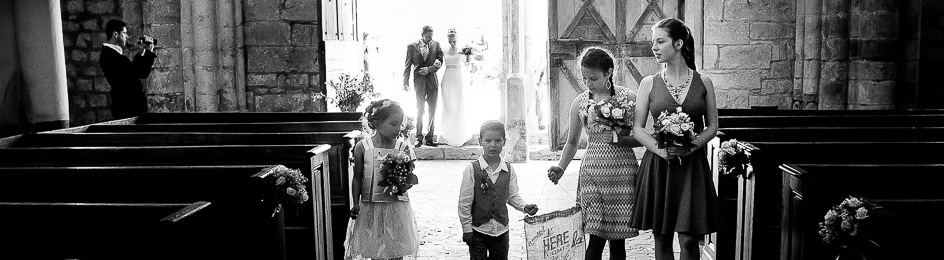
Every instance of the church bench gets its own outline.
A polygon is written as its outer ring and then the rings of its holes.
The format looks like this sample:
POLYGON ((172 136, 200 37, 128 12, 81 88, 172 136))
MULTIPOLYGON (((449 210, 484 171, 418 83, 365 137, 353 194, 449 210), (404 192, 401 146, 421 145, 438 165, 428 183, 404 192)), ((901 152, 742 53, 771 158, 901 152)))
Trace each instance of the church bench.
POLYGON ((265 122, 243 123, 166 123, 144 124, 115 124, 89 125, 84 132, 272 132, 276 133, 289 132, 339 132, 357 130, 361 128, 362 123, 358 121, 325 121, 321 122, 265 122))
POLYGON ((330 246, 333 251, 344 247, 338 241, 343 241, 344 225, 332 226, 330 223, 342 220, 346 223, 348 205, 347 194, 347 167, 349 158, 346 152, 349 148, 338 151, 333 149, 334 156, 331 156, 332 145, 303 145, 288 144, 284 145, 201 145, 179 146, 129 146, 91 147, 13 147, 0 149, 0 167, 84 167, 107 166, 183 166, 206 165, 264 165, 281 164, 291 168, 299 169, 310 178, 309 188, 312 200, 305 205, 297 218, 291 214, 286 214, 287 242, 291 252, 293 247, 301 252, 289 253, 303 257, 316 257, 313 255, 327 255, 332 252, 323 245, 330 246), (330 178, 326 173, 339 174, 345 178, 330 178), (322 230, 332 230, 325 235, 322 230), (331 214, 332 210, 340 213, 331 214))
POLYGON ((204 250, 206 241, 200 241, 207 232, 201 228, 208 219, 204 218, 206 209, 212 209, 211 203, 200 201, 188 203, 74 203, 52 202, 0 202, 0 237, 5 242, 0 244, 0 258, 6 259, 170 259, 210 257, 204 250))
MULTIPOLYGON (((916 151, 933 151, 944 147, 944 141, 902 141, 898 142, 872 141, 850 142, 759 142, 740 142, 740 146, 752 153, 751 160, 754 172, 750 178, 734 178, 727 176, 718 176, 719 183, 736 181, 738 204, 736 223, 738 227, 736 243, 738 254, 754 259, 775 259, 779 248, 782 217, 781 205, 772 202, 780 200, 783 180, 779 168, 779 164, 933 164, 942 162, 939 156, 929 153, 916 151)), ((713 165, 717 165, 717 158, 713 157, 713 165)))
POLYGON ((944 127, 850 127, 840 126, 838 127, 759 127, 725 128, 723 132, 722 140, 733 139, 750 142, 761 141, 794 141, 825 142, 846 141, 850 142, 863 141, 927 141, 944 140, 944 127))
POLYGON ((876 259, 923 259, 928 253, 926 249, 939 246, 944 239, 934 235, 944 231, 944 225, 927 217, 942 215, 944 211, 944 191, 939 187, 944 180, 944 164, 786 164, 779 167, 784 177, 782 204, 784 208, 782 230, 781 259, 789 260, 800 259, 830 259, 831 252, 821 240, 818 224, 829 209, 850 195, 860 196, 873 200, 884 208, 885 214, 875 211, 871 212, 870 217, 877 222, 877 226, 871 226, 874 238, 881 246, 876 259))
POLYGON ((944 114, 944 110, 940 109, 911 109, 889 110, 788 110, 766 109, 735 109, 725 108, 723 109, 718 109, 718 113, 719 117, 746 116, 805 116, 814 115, 835 116, 858 115, 902 115, 925 114, 944 114))
POLYGON ((293 144, 334 144, 341 145, 352 141, 351 137, 356 134, 348 132, 304 132, 282 133, 235 133, 147 132, 93 133, 84 132, 80 133, 47 133, 29 134, 7 139, 6 143, 0 145, 0 147, 76 147, 99 146, 159 146, 222 145, 270 145, 293 144))
POLYGON ((145 113, 133 119, 136 124, 182 123, 248 123, 271 122, 308 122, 331 121, 359 121, 363 113, 357 112, 321 112, 313 113, 291 112, 213 112, 211 113, 145 113))
POLYGON ((723 133, 725 128, 740 127, 765 127, 769 128, 778 127, 859 127, 874 126, 897 127, 939 127, 944 126, 944 114, 905 114, 901 115, 798 115, 776 116, 733 116, 727 117, 719 116, 719 127, 723 133))
POLYGON ((228 254, 232 257, 266 259, 275 252, 270 248, 263 248, 253 245, 267 245, 285 240, 270 239, 263 241, 258 240, 262 233, 284 233, 284 227, 271 226, 264 230, 256 229, 273 221, 267 214, 271 215, 273 207, 260 204, 263 173, 269 172, 269 165, 233 165, 229 166, 123 166, 99 167, 0 167, 0 178, 6 180, 0 184, 0 201, 7 202, 103 203, 175 203, 198 200, 213 203, 213 207, 205 210, 204 217, 209 220, 200 224, 217 244, 204 246, 204 251, 211 251, 217 258, 228 254), (35 186, 22 184, 42 182, 43 192, 35 192, 35 186))

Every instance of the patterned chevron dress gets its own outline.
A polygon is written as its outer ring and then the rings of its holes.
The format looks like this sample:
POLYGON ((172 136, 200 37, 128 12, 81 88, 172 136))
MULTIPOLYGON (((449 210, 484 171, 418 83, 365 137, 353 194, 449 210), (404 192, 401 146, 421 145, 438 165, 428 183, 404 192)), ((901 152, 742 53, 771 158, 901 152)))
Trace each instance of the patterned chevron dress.
MULTIPOLYGON (((632 148, 617 146, 611 143, 612 137, 612 131, 600 127, 593 119, 594 115, 590 114, 588 119, 587 107, 592 98, 588 90, 578 95, 578 100, 584 109, 579 113, 589 137, 588 145, 579 170, 578 191, 578 202, 581 206, 583 213, 583 224, 585 233, 597 236, 609 240, 630 238, 638 235, 638 229, 630 228, 630 217, 633 211, 638 163, 632 148)), ((615 86, 615 97, 627 97, 630 92, 627 88, 615 86)))

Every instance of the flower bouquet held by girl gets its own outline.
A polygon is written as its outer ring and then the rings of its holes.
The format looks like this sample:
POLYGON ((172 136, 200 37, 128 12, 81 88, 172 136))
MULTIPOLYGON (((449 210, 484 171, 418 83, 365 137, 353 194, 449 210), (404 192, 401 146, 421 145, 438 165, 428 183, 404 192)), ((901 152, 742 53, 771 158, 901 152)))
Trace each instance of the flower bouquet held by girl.
POLYGON ((282 165, 276 165, 267 169, 262 172, 263 181, 266 185, 267 189, 264 193, 262 201, 268 203, 275 205, 273 216, 281 211, 283 204, 290 204, 296 207, 308 201, 309 197, 305 184, 309 180, 299 170, 288 168, 282 165))
POLYGON ((401 195, 415 184, 418 184, 418 178, 413 172, 415 167, 414 162, 416 160, 403 151, 397 152, 378 157, 378 161, 382 162, 381 172, 385 178, 378 182, 378 186, 387 187, 384 192, 394 195, 401 195))
POLYGON ((588 105, 588 114, 595 115, 594 122, 600 127, 612 131, 612 142, 618 142, 618 136, 622 133, 628 133, 632 128, 634 117, 634 112, 635 102, 626 100, 626 97, 616 98, 613 97, 604 99, 588 105))
MULTIPOLYGON (((655 134, 658 142, 658 148, 675 147, 694 147, 692 141, 696 136, 693 130, 694 124, 688 114, 683 112, 681 107, 677 107, 676 112, 669 114, 664 110, 654 123, 655 134)), ((681 158, 678 158, 680 163, 681 165, 681 158)))
POLYGON ((719 163, 719 170, 723 175, 734 176, 742 175, 746 178, 748 178, 752 168, 750 162, 750 153, 738 145, 738 142, 735 138, 721 143, 718 153, 719 163))

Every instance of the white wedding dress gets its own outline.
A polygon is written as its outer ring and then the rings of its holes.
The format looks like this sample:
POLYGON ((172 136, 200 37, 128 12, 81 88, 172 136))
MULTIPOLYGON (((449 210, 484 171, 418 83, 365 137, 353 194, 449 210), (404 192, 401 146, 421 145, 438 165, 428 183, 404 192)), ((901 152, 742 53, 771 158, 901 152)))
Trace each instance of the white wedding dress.
POLYGON ((468 125, 469 118, 465 112, 466 105, 463 99, 467 97, 464 94, 466 83, 463 76, 465 72, 464 63, 465 56, 461 54, 451 54, 447 51, 444 58, 444 65, 445 69, 442 80, 440 85, 442 110, 440 128, 442 138, 449 145, 456 146, 460 146, 467 142, 478 129, 478 125, 468 125))

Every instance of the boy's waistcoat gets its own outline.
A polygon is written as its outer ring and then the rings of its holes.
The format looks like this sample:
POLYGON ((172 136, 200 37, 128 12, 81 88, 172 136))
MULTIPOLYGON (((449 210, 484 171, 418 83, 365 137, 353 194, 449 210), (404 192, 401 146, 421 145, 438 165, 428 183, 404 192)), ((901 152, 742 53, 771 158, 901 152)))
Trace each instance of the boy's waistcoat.
MULTIPOLYGON (((506 204, 509 196, 510 173, 504 170, 500 172, 496 182, 492 182, 485 171, 477 161, 472 162, 474 171, 474 197, 472 205, 472 222, 473 226, 479 226, 493 219, 506 226, 508 225, 508 212, 506 204), (487 188, 483 187, 483 183, 487 183, 487 188)), ((510 170, 510 164, 506 168, 510 170)))

